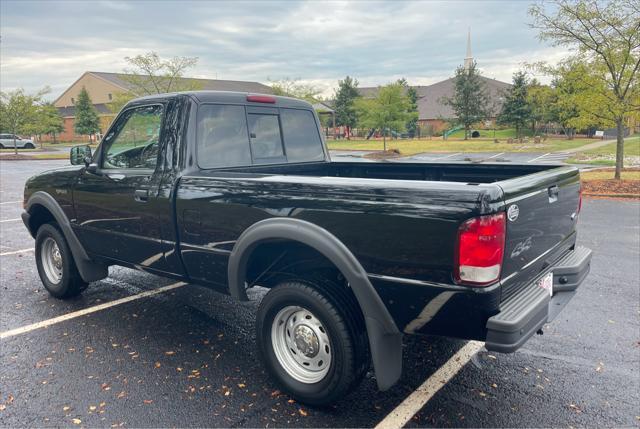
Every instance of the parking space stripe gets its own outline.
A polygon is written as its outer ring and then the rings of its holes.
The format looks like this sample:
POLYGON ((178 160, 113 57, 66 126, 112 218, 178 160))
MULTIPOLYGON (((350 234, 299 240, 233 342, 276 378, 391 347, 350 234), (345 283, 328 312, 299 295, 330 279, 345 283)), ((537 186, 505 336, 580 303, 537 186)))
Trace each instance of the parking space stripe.
POLYGON ((461 153, 455 153, 445 156, 441 157, 433 158, 433 160, 438 160, 450 158, 459 155, 463 154, 461 153))
POLYGON ((535 161, 546 157, 546 156, 551 154, 552 153, 547 153, 545 154, 544 154, 535 158, 534 158, 530 160, 526 162, 528 163, 535 162, 535 161))
POLYGON ((27 248, 29 249, 24 249, 6 252, 0 253, 0 256, 5 256, 23 253, 34 251, 34 248, 27 248))
POLYGON ((394 429, 403 427, 415 414, 421 410, 424 406, 447 382, 453 378, 466 363, 470 361, 475 354, 484 347, 484 342, 470 341, 459 350, 441 367, 378 424, 374 429, 394 429))
POLYGON ((495 154, 487 158, 488 159, 490 159, 495 158, 501 155, 505 154, 505 152, 503 152, 501 153, 495 154))
POLYGON ((0 339, 4 339, 50 326, 72 319, 93 313, 112 307, 140 299, 156 295, 182 287, 189 283, 178 282, 173 284, 169 285, 116 300, 63 315, 50 319, 21 327, 10 330, 0 333, 0 339))
POLYGON ((13 218, 15 219, 0 220, 0 223, 11 222, 17 221, 21 221, 23 219, 19 218, 13 218))
POLYGON ((9 204, 22 203, 22 201, 10 201, 6 202, 0 202, 0 205, 9 204))

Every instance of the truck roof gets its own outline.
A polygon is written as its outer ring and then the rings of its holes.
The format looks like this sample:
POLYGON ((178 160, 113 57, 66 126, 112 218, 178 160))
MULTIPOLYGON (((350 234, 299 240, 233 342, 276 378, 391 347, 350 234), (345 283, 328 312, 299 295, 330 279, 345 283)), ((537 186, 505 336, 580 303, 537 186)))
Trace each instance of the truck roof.
POLYGON ((129 103, 165 98, 172 96, 181 94, 190 96, 199 103, 222 103, 245 104, 260 106, 265 106, 298 108, 313 109, 312 105, 306 101, 289 97, 279 96, 268 94, 228 91, 206 91, 189 91, 150 95, 134 99, 129 103), (267 97, 271 99, 275 99, 275 103, 269 102, 254 102, 247 100, 247 96, 260 96, 267 97))

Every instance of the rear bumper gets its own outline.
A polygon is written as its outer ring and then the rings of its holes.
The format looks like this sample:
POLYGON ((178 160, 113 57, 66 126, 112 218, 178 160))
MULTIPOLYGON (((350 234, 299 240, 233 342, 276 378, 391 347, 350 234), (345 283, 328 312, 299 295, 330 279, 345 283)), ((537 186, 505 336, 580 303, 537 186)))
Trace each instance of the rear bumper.
POLYGON ((589 273, 592 251, 584 247, 577 247, 529 285, 518 293, 502 303, 499 313, 488 319, 487 324, 486 349, 493 351, 508 353, 513 352, 521 346, 546 323, 554 319, 575 294, 577 289, 589 273), (547 290, 537 286, 537 281, 549 272, 553 272, 553 297, 547 290))

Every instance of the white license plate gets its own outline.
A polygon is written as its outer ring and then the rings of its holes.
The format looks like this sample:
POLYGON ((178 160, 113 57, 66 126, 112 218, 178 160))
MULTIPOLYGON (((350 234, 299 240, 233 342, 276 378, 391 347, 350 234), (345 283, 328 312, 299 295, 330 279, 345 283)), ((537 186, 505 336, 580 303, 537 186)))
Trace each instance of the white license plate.
POLYGON ((547 274, 537 282, 537 286, 548 291, 549 295, 552 296, 553 294, 553 274, 554 273, 550 272, 547 274))

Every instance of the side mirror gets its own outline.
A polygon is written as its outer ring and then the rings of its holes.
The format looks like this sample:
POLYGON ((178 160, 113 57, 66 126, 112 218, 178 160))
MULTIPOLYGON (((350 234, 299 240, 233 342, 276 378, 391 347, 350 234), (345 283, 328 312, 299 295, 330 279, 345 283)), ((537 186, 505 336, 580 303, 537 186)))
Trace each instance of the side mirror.
POLYGON ((92 157, 91 148, 87 145, 83 146, 75 146, 70 149, 70 161, 72 165, 79 165, 84 164, 87 166, 91 163, 92 157))

